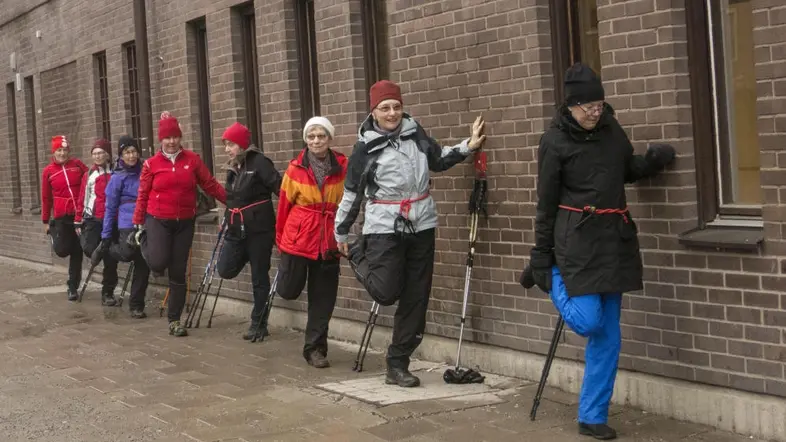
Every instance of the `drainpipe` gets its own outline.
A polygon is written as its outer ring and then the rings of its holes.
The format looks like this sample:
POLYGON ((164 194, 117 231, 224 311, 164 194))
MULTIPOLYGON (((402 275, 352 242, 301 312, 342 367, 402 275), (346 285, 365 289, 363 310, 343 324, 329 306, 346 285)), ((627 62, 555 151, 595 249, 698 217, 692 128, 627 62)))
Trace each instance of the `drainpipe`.
POLYGON ((135 28, 135 41, 138 82, 139 96, 139 104, 142 145, 139 147, 151 157, 154 152, 153 143, 154 143, 152 123, 151 96, 148 50, 147 25, 146 22, 146 7, 145 0, 134 0, 133 5, 133 12, 135 28))

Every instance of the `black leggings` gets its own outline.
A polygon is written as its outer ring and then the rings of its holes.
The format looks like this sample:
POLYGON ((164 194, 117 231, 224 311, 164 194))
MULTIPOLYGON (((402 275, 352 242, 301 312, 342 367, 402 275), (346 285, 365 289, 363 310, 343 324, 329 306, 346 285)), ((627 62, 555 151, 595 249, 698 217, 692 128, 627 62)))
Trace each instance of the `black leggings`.
POLYGON ((145 225, 146 235, 143 236, 141 247, 143 255, 151 271, 160 273, 168 269, 169 287, 170 291, 168 301, 168 318, 170 322, 179 320, 186 301, 186 276, 189 253, 193 242, 195 222, 194 218, 185 220, 172 220, 160 219, 147 215, 145 225))
POLYGON ((81 277, 83 254, 79 239, 75 231, 73 214, 55 219, 50 222, 50 234, 54 251, 56 255, 62 258, 69 257, 69 262, 68 273, 69 277, 67 283, 69 290, 73 291, 77 291, 81 281, 81 277))

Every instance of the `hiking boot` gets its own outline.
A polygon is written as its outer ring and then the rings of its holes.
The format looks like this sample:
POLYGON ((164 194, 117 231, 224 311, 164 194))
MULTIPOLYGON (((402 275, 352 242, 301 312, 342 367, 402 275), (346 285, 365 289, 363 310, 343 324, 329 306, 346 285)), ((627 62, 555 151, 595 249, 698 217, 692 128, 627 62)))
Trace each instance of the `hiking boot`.
POLYGON ((169 323, 169 334, 178 337, 183 337, 188 335, 187 330, 180 323, 180 321, 173 321, 169 323))
POLYGON ((308 359, 309 364, 316 368, 325 368, 330 367, 330 363, 322 353, 321 351, 315 350, 310 355, 308 359))
POLYGON ((352 243, 349 248, 348 259, 351 268, 354 273, 357 280, 365 286, 365 281, 368 270, 368 266, 364 251, 362 238, 352 243))
POLYGON ((389 367, 386 374, 385 383, 389 385, 397 385, 401 387, 410 388, 420 386, 420 379, 412 374, 405 368, 395 368, 389 367))
POLYGON ((78 294, 77 290, 69 288, 67 292, 68 300, 71 301, 77 301, 78 299, 78 294))
POLYGON ((108 242, 102 241, 96 248, 91 255, 90 259, 91 261, 91 266, 94 267, 100 263, 104 257, 105 253, 108 249, 108 242))
POLYGON ((599 440, 609 440, 616 439, 617 435, 614 429, 605 424, 589 424, 579 423, 579 434, 584 435, 591 436, 599 440))
POLYGON ((142 310, 138 310, 132 309, 130 313, 131 318, 138 319, 143 319, 147 317, 146 313, 142 310))
POLYGON ((266 336, 270 336, 268 331, 267 326, 262 325, 257 328, 256 324, 252 323, 247 331, 242 336, 243 340, 251 340, 256 336, 257 341, 263 340, 266 336))
POLYGON ((117 305, 117 301, 112 292, 106 292, 102 293, 102 305, 105 306, 111 307, 117 305))

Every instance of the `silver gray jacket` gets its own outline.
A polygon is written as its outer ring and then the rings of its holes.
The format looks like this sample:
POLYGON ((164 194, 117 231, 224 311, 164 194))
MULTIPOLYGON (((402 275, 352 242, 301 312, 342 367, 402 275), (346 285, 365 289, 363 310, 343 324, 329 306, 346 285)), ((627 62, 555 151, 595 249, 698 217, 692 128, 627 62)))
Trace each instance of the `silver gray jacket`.
POLYGON ((359 128, 357 141, 349 159, 343 198, 336 213, 335 226, 335 237, 338 242, 347 242, 349 231, 359 212, 364 195, 367 199, 362 234, 384 234, 401 232, 404 225, 400 221, 401 201, 412 200, 408 213, 409 229, 414 233, 437 227, 437 217, 436 204, 429 194, 430 171, 439 172, 444 171, 465 160, 470 153, 468 145, 469 138, 454 146, 442 148, 434 139, 429 137, 418 123, 405 113, 398 131, 388 134, 376 128, 370 114, 359 128))

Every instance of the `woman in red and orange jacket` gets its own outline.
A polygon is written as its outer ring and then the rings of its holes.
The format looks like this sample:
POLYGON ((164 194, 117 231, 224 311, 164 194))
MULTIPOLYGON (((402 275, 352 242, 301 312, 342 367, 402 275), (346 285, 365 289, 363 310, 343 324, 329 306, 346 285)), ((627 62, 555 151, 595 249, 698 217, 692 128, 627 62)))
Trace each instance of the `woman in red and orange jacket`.
POLYGON ((88 168, 78 159, 70 157, 70 144, 64 135, 58 135, 53 137, 51 141, 52 161, 42 172, 41 191, 42 210, 41 215, 44 226, 45 233, 51 236, 53 248, 57 256, 63 258, 69 256, 67 291, 68 301, 75 301, 78 297, 77 291, 81 280, 82 250, 74 225, 77 203, 83 177, 88 168), (50 212, 53 212, 53 219, 50 220, 50 212))
POLYGON ((169 334, 176 336, 187 336, 186 330, 180 323, 180 317, 186 301, 186 274, 188 258, 193 239, 197 204, 197 184, 209 195, 224 203, 226 199, 225 189, 213 177, 205 164, 197 154, 183 148, 181 144, 182 132, 176 118, 164 111, 159 122, 158 133, 161 149, 143 164, 133 219, 133 223, 138 233, 144 229, 145 235, 136 234, 143 255, 151 271, 160 275, 168 269, 169 287, 168 308, 169 334))
POLYGON ((327 118, 315 116, 306 123, 303 134, 307 147, 289 164, 282 181, 279 197, 276 225, 276 243, 281 256, 277 292, 283 299, 292 300, 298 298, 307 282, 308 300, 308 315, 303 356, 309 364, 317 368, 328 368, 327 351, 327 341, 328 327, 336 302, 340 269, 338 248, 334 236, 335 213, 342 198, 347 167, 347 157, 329 148, 334 135, 334 127, 327 118))

